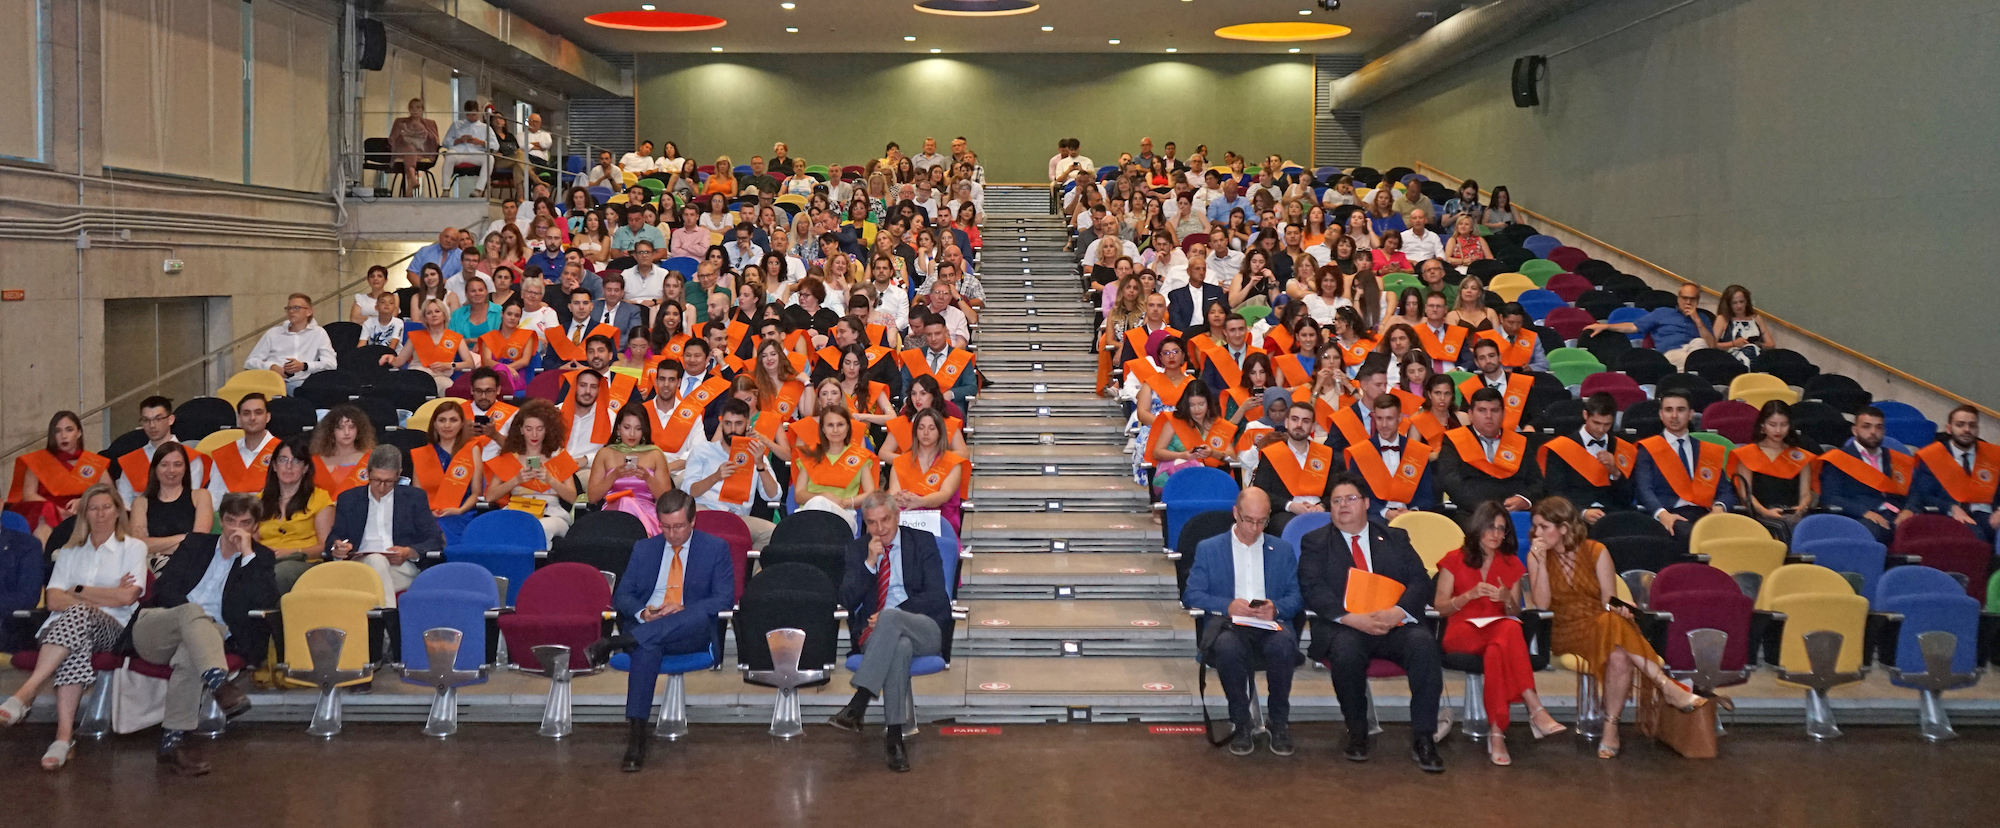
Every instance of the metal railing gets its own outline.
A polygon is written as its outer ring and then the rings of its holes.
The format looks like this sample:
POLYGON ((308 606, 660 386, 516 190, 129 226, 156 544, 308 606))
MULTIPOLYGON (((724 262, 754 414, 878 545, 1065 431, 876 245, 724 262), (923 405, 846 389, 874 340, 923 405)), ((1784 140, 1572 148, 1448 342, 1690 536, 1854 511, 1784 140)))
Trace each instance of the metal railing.
MULTIPOLYGON (((494 169, 519 161, 536 171, 547 171, 555 174, 559 187, 570 174, 565 169, 566 159, 573 156, 585 159, 586 170, 600 152, 612 152, 615 158, 620 154, 614 149, 573 138, 564 130, 545 129, 551 136, 547 162, 538 161, 528 154, 525 138, 528 131, 527 123, 497 112, 488 113, 485 119, 490 127, 494 122, 505 123, 518 146, 519 158, 490 151, 485 154, 492 158, 494 169)), ((363 126, 363 139, 382 138, 388 136, 367 134, 386 117, 391 125, 395 119, 407 117, 407 111, 381 111, 372 110, 351 113, 363 126)), ((425 117, 438 125, 439 149, 425 155, 439 159, 449 148, 441 143, 455 122, 463 121, 463 113, 427 113, 425 117)), ((367 162, 374 158, 386 162, 396 157, 396 153, 373 153, 358 150, 342 154, 344 162, 359 158, 362 163, 348 168, 357 171, 357 182, 368 172, 367 162)), ((438 170, 434 167, 432 172, 440 177, 440 189, 448 191, 451 170, 438 170)), ((530 183, 517 180, 516 188, 524 192, 530 183)), ((393 174, 374 169, 383 179, 393 174)))

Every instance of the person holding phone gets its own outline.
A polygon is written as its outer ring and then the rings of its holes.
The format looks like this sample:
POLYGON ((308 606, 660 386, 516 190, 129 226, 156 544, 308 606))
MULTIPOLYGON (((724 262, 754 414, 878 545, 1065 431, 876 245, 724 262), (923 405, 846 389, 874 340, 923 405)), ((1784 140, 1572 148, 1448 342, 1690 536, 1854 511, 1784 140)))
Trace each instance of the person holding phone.
POLYGON ((1483 664, 1483 697, 1492 727, 1486 742, 1491 763, 1502 766, 1511 764, 1504 737, 1513 701, 1526 704, 1532 736, 1538 740, 1566 729, 1551 716, 1537 695, 1527 642, 1517 616, 1522 604, 1520 583, 1526 571, 1517 554, 1513 526, 1505 508, 1490 500, 1474 510, 1461 549, 1451 551, 1440 561, 1436 584, 1436 610, 1447 618, 1441 643, 1445 652, 1479 654, 1483 664))
POLYGON ((423 490, 402 483, 402 455, 400 449, 384 445, 375 447, 368 457, 366 473, 367 485, 342 493, 336 501, 334 525, 322 555, 325 560, 358 560, 375 570, 384 587, 383 607, 396 607, 397 593, 406 590, 419 572, 419 563, 430 552, 443 550, 444 537, 423 490))
POLYGON ((1759 520, 1767 524, 1788 528, 1799 521, 1815 501, 1813 475, 1808 473, 1818 455, 1807 450, 1802 439, 1792 427, 1789 405, 1781 400, 1771 400, 1762 405, 1755 423, 1756 442, 1735 448, 1729 455, 1729 467, 1740 501, 1748 505, 1759 520))
POLYGON ((1228 750, 1236 756, 1250 755, 1257 745, 1249 717, 1252 666, 1261 655, 1269 690, 1268 747, 1275 755, 1288 756, 1295 750, 1289 731, 1289 693, 1294 672, 1300 661, 1296 620, 1304 608, 1297 577, 1297 558, 1289 543, 1266 532, 1272 510, 1268 494, 1253 486, 1240 492, 1233 509, 1234 522, 1231 531, 1200 542, 1183 595, 1183 605, 1207 613, 1200 621, 1203 661, 1217 670, 1226 696, 1232 729, 1228 750))
POLYGON ((618 412, 612 434, 612 442, 595 454, 587 484, 587 499, 609 511, 623 511, 638 517, 650 536, 659 533, 655 502, 657 496, 675 488, 666 455, 652 443, 652 432, 647 411, 642 406, 628 406, 618 412))

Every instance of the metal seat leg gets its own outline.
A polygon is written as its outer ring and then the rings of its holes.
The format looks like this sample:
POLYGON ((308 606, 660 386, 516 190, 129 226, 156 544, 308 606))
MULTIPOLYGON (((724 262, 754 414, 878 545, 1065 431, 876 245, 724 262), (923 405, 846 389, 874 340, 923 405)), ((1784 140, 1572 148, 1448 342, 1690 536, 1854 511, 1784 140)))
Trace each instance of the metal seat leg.
POLYGON ((423 733, 428 736, 443 738, 455 734, 457 727, 456 687, 485 677, 486 669, 461 670, 454 668, 462 642, 462 631, 448 628, 432 628, 424 633, 427 667, 423 670, 401 669, 404 678, 429 684, 434 687, 435 693, 423 733))
POLYGON ((662 694, 659 717, 655 729, 655 736, 669 740, 676 740, 686 737, 689 733, 686 711, 684 676, 678 673, 667 674, 662 694))
POLYGON ((214 696, 213 692, 204 688, 199 709, 199 717, 194 733, 211 739, 218 738, 226 731, 228 720, 214 696))
POLYGON ((1491 723, 1483 698, 1483 674, 1469 673, 1465 676, 1462 712, 1462 728, 1467 737, 1475 741, 1483 740, 1491 731, 1491 723))
POLYGON ((74 731, 77 736, 95 740, 104 738, 111 730, 112 706, 116 693, 117 671, 97 671, 92 683, 79 705, 79 712, 74 731))
MULTIPOLYGON (((1689 680, 1697 693, 1706 694, 1714 692, 1720 686, 1741 682, 1747 678, 1749 669, 1726 671, 1721 668, 1721 660, 1728 641, 1728 633, 1708 627, 1687 632, 1695 669, 1688 671, 1673 671, 1674 678, 1689 680)), ((1718 736, 1726 733, 1719 715, 1715 726, 1718 736)))
POLYGON ((800 670, 799 664, 807 634, 798 628, 781 628, 767 632, 766 638, 773 665, 773 670, 746 672, 746 680, 775 688, 777 692, 769 733, 784 740, 802 736, 804 732, 797 690, 801 686, 826 680, 825 669, 800 670))
POLYGON ((1367 706, 1367 714, 1368 732, 1370 736, 1378 735, 1383 732, 1372 696, 1372 688, 1366 688, 1365 702, 1367 706))
POLYGON ((1575 700, 1577 713, 1576 726, 1577 733, 1587 739, 1596 739, 1600 737, 1607 715, 1598 696, 1598 690, 1594 676, 1587 669, 1577 672, 1577 686, 1575 700))
POLYGON ((570 664, 570 648, 562 645, 540 645, 532 648, 533 655, 542 666, 550 680, 550 687, 546 698, 538 735, 559 739, 572 734, 573 728, 571 709, 571 681, 573 675, 570 664))
POLYGON ((1920 692, 1919 720, 1920 734, 1926 741, 1939 742, 1958 738, 1942 703, 1942 693, 1947 690, 1963 688, 1975 684, 1980 676, 1976 673, 1955 673, 1951 664, 1957 647, 1957 637, 1953 633, 1941 631, 1919 633, 1917 642, 1926 665, 1926 672, 1919 674, 1902 673, 1895 676, 1899 682, 1917 687, 1920 692))
MULTIPOLYGON (((1248 694, 1250 705, 1250 723, 1253 736, 1266 733, 1268 729, 1256 678, 1256 674, 1253 670, 1247 674, 1248 694)), ((1372 701, 1370 706, 1372 715, 1373 706, 1372 701)))
POLYGON ((1839 738, 1842 734, 1835 721, 1828 693, 1834 687, 1862 681, 1862 674, 1858 672, 1843 673, 1836 670, 1844 639, 1841 633, 1825 630, 1807 633, 1803 637, 1803 644, 1812 670, 1808 673, 1780 672, 1780 679, 1807 687, 1807 735, 1812 739, 1821 741, 1839 738))
POLYGON ((306 632, 305 637, 313 668, 299 677, 316 685, 319 692, 308 734, 323 738, 331 738, 342 730, 340 684, 372 677, 374 665, 365 665, 359 669, 341 670, 339 666, 347 633, 337 628, 315 628, 306 632))

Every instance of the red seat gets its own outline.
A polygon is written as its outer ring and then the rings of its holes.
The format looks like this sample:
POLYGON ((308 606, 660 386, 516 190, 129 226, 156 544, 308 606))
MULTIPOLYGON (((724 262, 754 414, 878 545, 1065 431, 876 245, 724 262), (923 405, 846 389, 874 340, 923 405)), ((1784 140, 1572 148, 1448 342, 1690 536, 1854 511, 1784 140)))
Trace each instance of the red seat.
POLYGON ((541 373, 528 383, 526 393, 528 397, 553 402, 560 402, 561 389, 564 379, 562 370, 548 370, 541 373))
POLYGON ((1580 386, 1579 392, 1584 399, 1599 392, 1611 394, 1616 403, 1617 410, 1622 412, 1631 406, 1646 399, 1646 394, 1632 378, 1623 374, 1612 372, 1599 372, 1585 377, 1580 386))
POLYGON ((729 512, 704 509, 696 513, 695 525, 696 529, 724 540, 728 546, 732 560, 732 569, 735 580, 735 600, 740 601, 743 592, 752 540, 751 532, 741 517, 729 512))
POLYGON ((1693 670, 1694 664, 1686 633, 1692 630, 1710 627, 1729 635, 1720 667, 1725 670, 1740 670, 1746 665, 1751 641, 1750 630, 1754 601, 1743 593, 1731 576, 1707 564, 1681 563, 1668 566, 1657 574, 1651 587, 1649 609, 1674 614, 1667 633, 1665 659, 1670 670, 1693 670))
MULTIPOLYGON (((131 670, 140 675, 163 680, 170 679, 173 671, 171 666, 154 663, 134 656, 127 663, 131 670)), ((246 666, 244 660, 234 653, 227 653, 225 658, 227 671, 233 675, 241 670, 246 666)))
POLYGON ((1736 400, 1724 400, 1712 404, 1703 409, 1701 424, 1704 430, 1711 431, 1739 444, 1752 442, 1756 439, 1755 424, 1759 410, 1748 403, 1736 400))
POLYGON ((1565 271, 1573 271, 1576 266, 1589 259, 1589 255, 1577 248, 1565 246, 1559 246, 1549 251, 1545 258, 1562 266, 1565 271))
MULTIPOLYGON (((108 652, 99 652, 92 655, 93 670, 102 671, 115 670, 124 665, 124 657, 108 652)), ((25 672, 32 672, 39 663, 39 648, 15 653, 10 664, 16 669, 25 672)))
POLYGON ((1555 293, 1567 303, 1575 303, 1580 296, 1595 289, 1594 285, 1585 277, 1572 273, 1560 273, 1551 277, 1545 288, 1555 293))
POLYGON ((1407 675, 1406 671, 1399 665, 1391 661, 1383 659, 1371 659, 1368 670, 1368 678, 1393 678, 1407 675))
MULTIPOLYGON (((1970 535, 1970 531, 1965 529, 1965 535, 1956 537, 1946 536, 1933 536, 1906 540, 1898 539, 1895 547, 1897 554, 1917 555, 1922 565, 1965 577, 1967 594, 1983 603, 1986 598, 1987 579, 1993 556, 1993 546, 1970 535)), ((1947 517, 1936 515, 1920 515, 1911 517, 1912 522, 1920 517, 1939 517, 1963 528, 1947 517)))
POLYGON ((1588 311, 1570 307, 1560 307, 1551 310, 1545 319, 1544 324, 1555 331, 1566 341, 1580 338, 1585 328, 1597 321, 1588 311))
POLYGON ((528 670, 542 669, 531 650, 538 645, 562 645, 570 648, 572 669, 589 669, 583 649, 603 635, 605 613, 611 609, 611 587, 600 572, 587 564, 564 562, 549 565, 536 571, 526 579, 515 599, 515 612, 497 619, 513 662, 528 670))
POLYGON ((1896 554, 1916 554, 1902 548, 1904 543, 1935 538, 1974 538, 1972 530, 1947 515, 1937 514, 1914 514, 1898 522, 1895 527, 1892 548, 1896 554))

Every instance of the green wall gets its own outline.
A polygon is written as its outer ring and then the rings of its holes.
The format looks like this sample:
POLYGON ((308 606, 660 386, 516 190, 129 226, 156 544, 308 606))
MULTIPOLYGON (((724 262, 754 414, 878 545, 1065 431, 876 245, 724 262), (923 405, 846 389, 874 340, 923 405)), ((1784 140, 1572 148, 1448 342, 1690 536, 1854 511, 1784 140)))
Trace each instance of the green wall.
POLYGON ((637 126, 639 139, 675 140, 684 154, 707 162, 722 153, 743 164, 753 154, 768 155, 774 141, 786 140, 793 154, 815 163, 859 164, 880 153, 890 139, 914 154, 925 136, 936 137, 943 152, 953 136, 965 135, 993 183, 1046 182, 1048 161, 1059 138, 1079 137, 1085 154, 1101 164, 1114 162, 1120 151, 1136 152, 1139 138, 1150 135, 1158 146, 1175 139, 1184 159, 1198 143, 1207 143, 1218 158, 1225 149, 1260 158, 1271 151, 1309 163, 1313 97, 1313 68, 1306 56, 1191 55, 1170 57, 1097 54, 965 55, 938 58, 887 54, 719 55, 641 54, 637 63, 637 126))
POLYGON ((1759 308, 1991 407, 2000 405, 1991 356, 2000 349, 1992 291, 2000 191, 2000 0, 1919 0, 1889 5, 1865 0, 1704 0, 1551 59, 1542 107, 1518 110, 1509 99, 1509 70, 1516 56, 1556 52, 1667 7, 1669 0, 1603 0, 1368 107, 1364 156, 1374 168, 1421 161, 1489 187, 1505 183, 1520 202, 1711 288, 1740 283, 1752 289, 1759 308))

